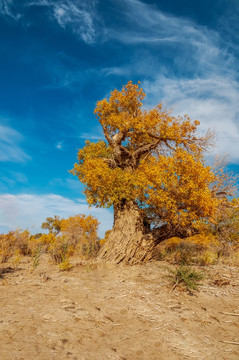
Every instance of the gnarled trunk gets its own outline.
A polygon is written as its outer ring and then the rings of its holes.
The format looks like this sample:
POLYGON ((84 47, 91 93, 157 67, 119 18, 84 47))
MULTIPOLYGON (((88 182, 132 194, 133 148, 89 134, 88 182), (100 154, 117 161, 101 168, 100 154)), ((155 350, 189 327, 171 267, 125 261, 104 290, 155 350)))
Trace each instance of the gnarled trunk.
POLYGON ((110 262, 118 264, 118 263, 122 262, 130 264, 135 264, 143 261, 147 261, 152 258, 153 250, 156 244, 150 231, 144 223, 142 214, 136 204, 132 202, 126 202, 122 201, 121 203, 114 206, 114 225, 109 237, 98 255, 99 259, 103 259, 110 262))
POLYGON ((186 228, 179 225, 175 227, 169 224, 165 224, 155 229, 150 229, 149 223, 146 223, 141 211, 135 203, 131 201, 122 201, 121 203, 114 206, 114 226, 106 242, 98 255, 98 259, 102 259, 117 264, 123 262, 129 264, 136 264, 158 258, 158 244, 172 237, 186 238, 199 232, 193 226, 186 228))

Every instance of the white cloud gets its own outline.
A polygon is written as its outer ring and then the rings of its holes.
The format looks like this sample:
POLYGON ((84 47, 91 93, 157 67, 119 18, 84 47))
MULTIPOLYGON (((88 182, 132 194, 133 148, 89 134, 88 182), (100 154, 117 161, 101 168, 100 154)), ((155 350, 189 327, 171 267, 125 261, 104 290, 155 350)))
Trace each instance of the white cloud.
POLYGON ((102 128, 99 126, 95 126, 93 130, 90 132, 83 132, 78 136, 80 139, 91 140, 105 140, 105 139, 102 128))
POLYGON ((219 33, 204 26, 199 25, 189 19, 182 17, 177 17, 171 14, 164 13, 157 6, 147 4, 139 0, 117 0, 117 6, 122 8, 122 15, 124 19, 124 25, 109 29, 105 33, 105 41, 110 40, 118 41, 128 46, 143 45, 143 47, 137 48, 137 55, 129 58, 126 65, 107 67, 101 70, 106 75, 130 76, 134 75, 153 78, 159 73, 169 75, 173 73, 178 75, 178 77, 196 77, 209 76, 212 72, 216 75, 227 75, 232 73, 233 69, 238 69, 237 64, 232 54, 227 51, 228 45, 221 37, 219 33))
POLYGON ((232 162, 239 162, 239 154, 238 150, 239 140, 239 113, 238 109, 239 89, 239 84, 234 80, 227 77, 217 76, 205 78, 187 79, 173 79, 162 76, 158 76, 154 82, 145 82, 143 87, 147 94, 148 105, 157 105, 162 99, 167 108, 173 107, 173 111, 175 115, 182 115, 187 114, 193 119, 198 119, 201 123, 200 129, 205 133, 208 128, 215 130, 217 146, 215 151, 220 154, 229 154, 232 162))
POLYGON ((148 80, 142 81, 142 85, 147 95, 146 101, 147 107, 151 107, 163 101, 167 108, 173 107, 175 115, 187 113, 190 117, 201 121, 201 129, 205 132, 209 127, 215 130, 217 135, 217 145, 216 152, 229 154, 233 162, 239 162, 239 112, 238 108, 239 90, 238 62, 231 52, 227 52, 228 46, 218 33, 204 26, 199 25, 188 19, 164 13, 155 6, 147 4, 139 0, 122 0, 117 2, 122 9, 127 26, 107 32, 108 37, 126 44, 132 45, 140 43, 144 44, 144 49, 139 56, 132 58, 123 66, 106 68, 101 71, 108 75, 115 75, 128 77, 132 75, 148 80), (169 56, 169 65, 160 60, 169 56))
POLYGON ((63 141, 58 141, 55 146, 58 150, 62 150, 63 148, 63 141))
POLYGON ((62 196, 54 194, 37 195, 35 194, 21 194, 17 195, 5 194, 0 196, 0 229, 9 230, 20 228, 24 229, 28 228, 33 233, 42 232, 41 226, 42 222, 49 216, 58 215, 62 218, 66 218, 70 216, 82 213, 86 215, 90 214, 96 217, 100 222, 100 236, 103 236, 105 231, 112 228, 113 216, 110 210, 97 208, 89 208, 88 204, 83 200, 81 199, 72 200, 62 196))
POLYGON ((58 25, 64 29, 69 29, 78 36, 85 42, 89 44, 94 43, 96 36, 96 32, 94 22, 94 13, 95 1, 63 0, 40 0, 38 1, 32 1, 27 4, 28 7, 37 6, 42 6, 48 8, 48 13, 53 20, 57 22, 58 25))
POLYGON ((154 46, 164 43, 170 46, 174 44, 182 44, 184 48, 187 46, 194 48, 194 52, 190 56, 196 56, 195 51, 200 53, 200 58, 211 56, 213 57, 218 55, 218 50, 217 46, 218 36, 216 32, 210 31, 205 27, 197 25, 190 20, 182 17, 177 17, 173 15, 162 12, 156 6, 150 5, 138 0, 122 0, 118 2, 118 6, 122 6, 122 11, 126 25, 122 28, 114 29, 110 29, 107 33, 107 37, 129 44, 147 43, 150 47, 150 42, 154 46))
POLYGON ((15 130, 9 127, 2 125, 0 125, 0 162, 23 162, 31 158, 27 155, 22 149, 19 145, 23 138, 21 134, 15 130))
POLYGON ((62 28, 66 30, 69 29, 86 43, 91 44, 95 42, 96 35, 95 24, 95 8, 96 0, 44 0, 22 1, 22 4, 17 4, 16 0, 0 0, 0 14, 11 17, 12 19, 17 20, 24 16, 24 8, 28 7, 45 7, 47 10, 46 14, 62 28), (20 13, 16 11, 15 3, 19 9, 20 13))

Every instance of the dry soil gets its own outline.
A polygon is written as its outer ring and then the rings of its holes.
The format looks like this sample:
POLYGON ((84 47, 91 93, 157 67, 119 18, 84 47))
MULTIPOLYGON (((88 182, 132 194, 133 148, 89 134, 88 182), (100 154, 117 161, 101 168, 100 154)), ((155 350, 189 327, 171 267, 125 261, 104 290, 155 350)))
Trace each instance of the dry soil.
POLYGON ((0 360, 103 360, 107 359, 118 360, 182 360, 186 359, 229 360, 239 360, 239 291, 238 268, 219 266, 212 266, 204 269, 205 277, 199 292, 191 295, 177 288, 173 290, 169 277, 169 264, 162 262, 157 262, 133 266, 114 266, 107 264, 83 263, 76 259, 73 270, 66 272, 62 272, 46 258, 42 259, 38 267, 33 272, 32 259, 24 258, 16 270, 11 263, 1 265, 0 276, 0 360))

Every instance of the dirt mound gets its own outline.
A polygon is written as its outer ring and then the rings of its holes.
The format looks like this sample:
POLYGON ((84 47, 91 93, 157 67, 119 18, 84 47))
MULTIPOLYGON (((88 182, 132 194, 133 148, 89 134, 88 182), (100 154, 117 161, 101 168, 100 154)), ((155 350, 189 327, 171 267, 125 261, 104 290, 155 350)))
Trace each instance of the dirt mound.
POLYGON ((52 359, 89 360, 113 359, 118 360, 157 360, 212 359, 239 360, 239 290, 238 269, 215 266, 207 268, 205 278, 199 292, 192 296, 177 289, 173 290, 168 278, 168 264, 160 262, 131 266, 115 266, 104 264, 83 264, 76 260, 73 269, 69 272, 60 272, 56 266, 49 263, 47 258, 43 259, 37 269, 32 272, 32 262, 25 258, 16 270, 9 264, 2 266, 0 278, 0 360, 29 360, 33 359, 46 360, 52 359))

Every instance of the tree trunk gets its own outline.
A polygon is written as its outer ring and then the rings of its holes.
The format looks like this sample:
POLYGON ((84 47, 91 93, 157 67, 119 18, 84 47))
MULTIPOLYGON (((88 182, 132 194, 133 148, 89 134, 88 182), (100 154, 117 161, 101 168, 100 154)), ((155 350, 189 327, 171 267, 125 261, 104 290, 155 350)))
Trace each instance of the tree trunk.
POLYGON ((114 225, 109 237, 100 252, 98 256, 99 259, 103 259, 112 263, 118 264, 122 262, 130 264, 134 264, 149 260, 152 258, 153 250, 156 244, 152 235, 148 227, 144 225, 143 217, 137 205, 132 202, 126 202, 122 201, 122 203, 114 206, 114 225))

